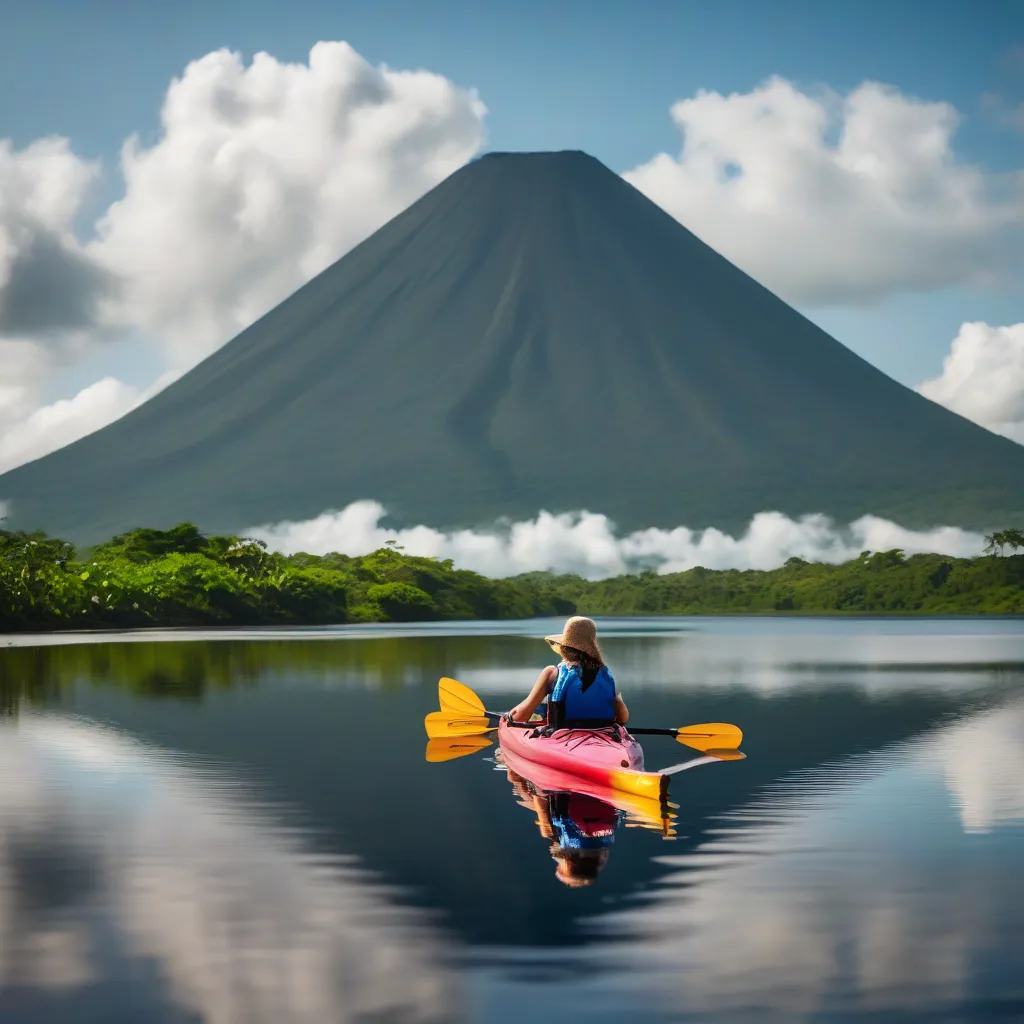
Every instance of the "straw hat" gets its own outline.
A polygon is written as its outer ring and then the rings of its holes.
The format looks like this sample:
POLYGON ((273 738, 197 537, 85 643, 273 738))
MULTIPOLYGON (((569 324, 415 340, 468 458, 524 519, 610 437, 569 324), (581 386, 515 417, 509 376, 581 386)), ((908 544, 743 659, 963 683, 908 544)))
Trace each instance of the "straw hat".
POLYGON ((547 636, 545 639, 560 655, 562 646, 570 647, 583 652, 603 663, 604 659, 597 641, 595 621, 582 616, 574 616, 567 620, 561 634, 547 636))

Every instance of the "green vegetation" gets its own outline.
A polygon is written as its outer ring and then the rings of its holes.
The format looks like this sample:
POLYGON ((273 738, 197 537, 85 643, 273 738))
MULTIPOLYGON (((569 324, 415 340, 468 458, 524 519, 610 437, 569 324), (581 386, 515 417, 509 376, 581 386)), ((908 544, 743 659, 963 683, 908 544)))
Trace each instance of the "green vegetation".
POLYGON ((991 533, 986 539, 985 551, 991 554, 1004 554, 1007 547, 1014 553, 1024 547, 1024 530, 1014 529, 1007 529, 991 533))
POLYGON ((203 535, 190 523, 165 531, 145 529, 117 536, 78 559, 72 544, 42 534, 0 532, 0 632, 26 629, 125 628, 152 626, 229 626, 523 617, 571 614, 573 603, 555 594, 553 583, 524 586, 508 580, 489 580, 474 573, 455 569, 451 562, 409 556, 393 545, 356 559, 338 554, 285 556, 267 551, 264 542, 244 538, 203 535))
POLYGON ((902 551, 868 552, 840 566, 793 559, 773 571, 714 571, 701 568, 665 576, 647 572, 594 582, 573 576, 531 573, 499 581, 454 568, 451 561, 411 556, 392 544, 363 557, 273 554, 260 540, 203 535, 189 523, 167 531, 143 529, 115 537, 80 558, 70 543, 41 534, 0 532, 0 631, 165 626, 309 625, 353 622, 523 618, 581 613, 596 615, 764 613, 1024 614, 1024 555, 1003 554, 1024 548, 1024 532, 1010 529, 990 535, 987 556, 967 560, 932 554, 906 557, 902 551))

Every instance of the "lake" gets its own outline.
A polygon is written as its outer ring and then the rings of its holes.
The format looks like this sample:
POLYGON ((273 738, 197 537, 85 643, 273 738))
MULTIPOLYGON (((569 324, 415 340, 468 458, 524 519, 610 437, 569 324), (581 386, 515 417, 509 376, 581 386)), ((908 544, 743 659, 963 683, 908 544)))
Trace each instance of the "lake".
MULTIPOLYGON (((539 639, 561 621, 100 636, 0 637, 0 1022, 203 1022, 208 1024, 375 1021, 986 1021, 1024 1016, 1024 620, 601 619, 601 642, 637 727, 732 721, 744 729, 745 760, 707 764, 673 775, 671 833, 612 814, 603 867, 588 886, 563 885, 542 813, 568 806, 503 768, 494 746, 442 763, 426 762, 423 716, 437 707, 437 679, 453 675, 500 711, 523 697, 551 653, 539 639)), ((666 736, 643 737, 647 768, 659 769, 700 755, 666 736)))

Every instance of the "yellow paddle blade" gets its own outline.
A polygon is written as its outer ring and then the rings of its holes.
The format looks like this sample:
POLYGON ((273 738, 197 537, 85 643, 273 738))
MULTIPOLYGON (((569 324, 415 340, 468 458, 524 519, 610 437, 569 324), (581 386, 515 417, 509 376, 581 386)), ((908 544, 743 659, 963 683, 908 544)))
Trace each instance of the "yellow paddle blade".
POLYGON ((430 739, 426 745, 425 758, 427 762, 437 763, 461 757, 475 752, 493 745, 493 741, 485 736, 460 737, 430 739))
POLYGON ((468 716, 485 716, 484 704, 473 690, 456 680, 445 677, 440 680, 438 686, 438 697, 441 710, 447 713, 468 716))
POLYGON ((738 748, 743 738, 742 730, 737 726, 726 723, 705 723, 681 727, 677 730, 676 741, 703 752, 708 752, 712 749, 718 750, 738 748))
POLYGON ((710 748, 704 751, 706 755, 727 761, 745 759, 746 757, 745 753, 737 749, 715 748, 710 748))
POLYGON ((428 737, 432 739, 474 735, 481 734, 491 731, 495 728, 486 717, 466 716, 453 715, 447 711, 432 712, 425 716, 424 723, 428 737))

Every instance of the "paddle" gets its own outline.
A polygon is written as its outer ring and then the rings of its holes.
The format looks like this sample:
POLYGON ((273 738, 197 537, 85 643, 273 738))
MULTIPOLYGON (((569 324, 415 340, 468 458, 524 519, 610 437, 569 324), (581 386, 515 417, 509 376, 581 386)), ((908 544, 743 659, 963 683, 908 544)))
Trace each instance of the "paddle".
MULTIPOLYGON (((426 716, 425 725, 430 736, 452 736, 484 733, 490 728, 488 718, 501 718, 500 713, 487 710, 478 695, 466 685, 445 676, 438 683, 438 697, 442 710, 426 716)), ((743 734, 737 726, 727 723, 704 723, 671 729, 641 728, 629 727, 629 732, 635 735, 670 735, 678 742, 706 753, 715 751, 717 756, 739 747, 743 734)))
POLYGON ((746 755, 739 751, 720 751, 724 756, 718 756, 712 753, 661 769, 658 774, 671 775, 693 768, 725 760, 732 760, 743 759, 746 755))
POLYGON ((424 725, 429 739, 450 738, 483 734, 497 729, 487 717, 477 716, 460 716, 444 711, 430 712, 425 716, 424 725))
POLYGON ((671 729, 628 728, 631 734, 638 735, 672 735, 676 741, 708 753, 712 749, 734 749, 739 747, 743 737, 742 731, 736 726, 728 723, 704 723, 671 729))
POLYGON ((497 713, 486 711, 483 702, 473 690, 456 680, 445 677, 438 682, 438 696, 440 707, 443 711, 468 716, 483 716, 488 714, 500 717, 497 713))
POLYGON ((426 747, 425 756, 426 761, 437 763, 468 755, 493 745, 493 740, 484 736, 473 736, 462 738, 455 737, 449 738, 437 738, 428 740, 426 747))

